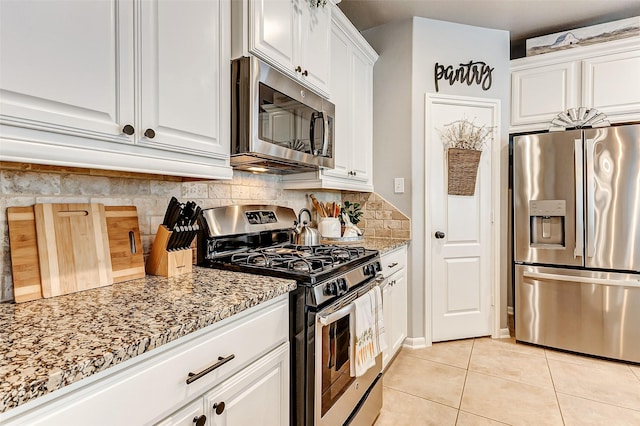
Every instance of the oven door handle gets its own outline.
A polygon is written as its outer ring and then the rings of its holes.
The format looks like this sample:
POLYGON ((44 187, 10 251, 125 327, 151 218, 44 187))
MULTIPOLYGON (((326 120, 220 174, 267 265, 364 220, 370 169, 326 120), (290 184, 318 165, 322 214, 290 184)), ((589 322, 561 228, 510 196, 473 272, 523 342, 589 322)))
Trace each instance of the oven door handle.
POLYGON ((354 311, 355 304, 351 303, 350 304, 332 313, 327 315, 323 315, 319 314, 318 317, 318 322, 325 326, 330 324, 350 314, 354 311))

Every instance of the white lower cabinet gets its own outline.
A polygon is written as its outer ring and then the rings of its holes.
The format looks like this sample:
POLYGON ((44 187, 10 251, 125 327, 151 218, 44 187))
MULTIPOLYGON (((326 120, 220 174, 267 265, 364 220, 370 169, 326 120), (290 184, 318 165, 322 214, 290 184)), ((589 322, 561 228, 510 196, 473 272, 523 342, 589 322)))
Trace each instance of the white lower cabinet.
POLYGON ((103 425, 238 425, 256 424, 287 425, 289 413, 289 385, 288 296, 285 295, 247 310, 58 390, 0 414, 0 425, 16 425, 79 426, 84 424, 103 425), (223 402, 224 409, 217 414, 213 404, 223 402), (187 379, 195 378, 194 374, 200 377, 187 384, 187 379))
POLYGON ((382 255, 381 260, 383 270, 382 272, 385 277, 385 284, 383 288, 383 311, 385 327, 385 333, 387 341, 387 348, 383 353, 382 361, 383 370, 400 349, 407 335, 407 249, 404 245, 403 247, 382 255))
POLYGON ((249 425, 280 426, 289 424, 289 344, 286 343, 217 386, 204 396, 192 402, 157 424, 159 426, 200 426, 204 425, 215 426, 238 426, 249 425))

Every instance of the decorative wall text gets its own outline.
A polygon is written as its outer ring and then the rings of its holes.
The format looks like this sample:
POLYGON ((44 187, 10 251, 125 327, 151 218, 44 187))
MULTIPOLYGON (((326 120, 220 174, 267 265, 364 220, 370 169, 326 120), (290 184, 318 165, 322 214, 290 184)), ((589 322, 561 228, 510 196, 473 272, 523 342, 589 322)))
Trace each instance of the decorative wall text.
POLYGON ((492 83, 492 72, 495 68, 491 67, 484 62, 480 61, 470 61, 467 63, 460 63, 456 69, 451 65, 445 66, 436 62, 434 72, 436 93, 439 91, 439 80, 447 80, 451 86, 456 82, 463 84, 465 83, 469 86, 475 83, 481 86, 484 91, 490 90, 492 83))

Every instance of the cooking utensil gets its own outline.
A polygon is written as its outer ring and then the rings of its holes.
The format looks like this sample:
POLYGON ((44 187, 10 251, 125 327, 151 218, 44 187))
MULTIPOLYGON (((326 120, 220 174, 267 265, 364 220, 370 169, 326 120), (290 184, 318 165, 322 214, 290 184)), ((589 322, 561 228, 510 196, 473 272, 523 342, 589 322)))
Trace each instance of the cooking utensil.
POLYGON ((312 194, 308 195, 311 199, 314 206, 318 212, 318 214, 322 217, 327 217, 327 213, 326 213, 324 208, 321 203, 319 203, 315 196, 312 194))
POLYGON ((36 204, 34 208, 42 291, 44 297, 50 297, 113 284, 112 269, 104 205, 93 203, 91 204, 36 204))

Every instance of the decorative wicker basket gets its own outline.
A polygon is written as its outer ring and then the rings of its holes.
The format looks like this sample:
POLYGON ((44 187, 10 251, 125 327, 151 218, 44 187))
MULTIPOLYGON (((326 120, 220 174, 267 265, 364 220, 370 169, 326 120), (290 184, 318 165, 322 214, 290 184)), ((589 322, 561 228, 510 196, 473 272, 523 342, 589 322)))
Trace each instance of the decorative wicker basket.
POLYGON ((466 149, 450 148, 447 150, 448 160, 448 195, 454 195, 473 196, 475 192, 476 179, 479 162, 482 151, 466 149))

